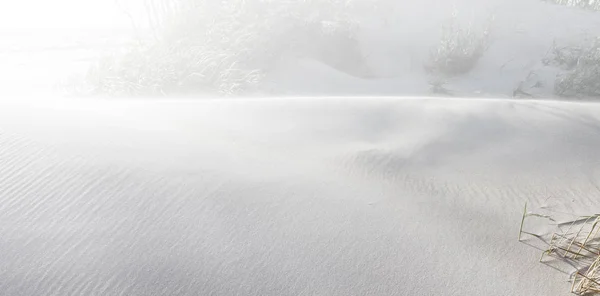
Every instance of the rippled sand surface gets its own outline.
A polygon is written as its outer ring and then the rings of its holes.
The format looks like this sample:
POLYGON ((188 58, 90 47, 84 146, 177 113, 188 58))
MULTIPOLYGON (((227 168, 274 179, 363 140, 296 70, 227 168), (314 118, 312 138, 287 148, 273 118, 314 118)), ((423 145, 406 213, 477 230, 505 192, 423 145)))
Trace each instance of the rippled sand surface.
POLYGON ((567 210, 584 214, 600 210, 600 194, 597 185, 600 174, 600 105, 550 102, 442 99, 300 99, 125 101, 45 99, 0 102, 0 295, 564 295, 570 287, 563 274, 536 262, 540 253, 516 241, 524 200, 543 202, 551 196, 567 210))

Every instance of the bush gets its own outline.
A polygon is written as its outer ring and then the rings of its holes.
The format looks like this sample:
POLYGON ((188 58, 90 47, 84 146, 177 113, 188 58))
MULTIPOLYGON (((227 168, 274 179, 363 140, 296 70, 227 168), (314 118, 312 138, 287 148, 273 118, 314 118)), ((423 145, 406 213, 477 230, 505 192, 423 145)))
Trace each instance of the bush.
POLYGON ((554 45, 549 56, 544 59, 545 64, 559 67, 563 73, 557 76, 554 87, 555 94, 561 97, 572 98, 600 97, 600 39, 596 39, 591 41, 588 45, 570 46, 559 47, 554 45))
POLYGON ((476 29, 472 23, 465 26, 459 23, 456 12, 452 17, 442 28, 442 33, 438 44, 430 53, 430 58, 428 62, 425 66, 426 71, 432 74, 448 76, 455 76, 467 73, 472 70, 488 48, 490 41, 489 35, 490 23, 482 29, 476 29))
POLYGON ((330 60, 331 64, 342 66, 348 64, 334 61, 340 54, 324 54, 324 50, 316 53, 314 48, 320 48, 325 40, 337 40, 347 53, 359 47, 354 35, 356 27, 349 13, 353 7, 353 1, 332 0, 282 1, 259 0, 253 1, 236 0, 228 1, 202 0, 185 0, 169 2, 146 5, 153 29, 155 38, 151 41, 132 49, 124 55, 107 57, 88 73, 88 82, 93 85, 96 93, 112 95, 166 95, 203 92, 211 94, 232 95, 250 92, 257 88, 263 76, 282 55, 292 52, 299 52, 330 60))

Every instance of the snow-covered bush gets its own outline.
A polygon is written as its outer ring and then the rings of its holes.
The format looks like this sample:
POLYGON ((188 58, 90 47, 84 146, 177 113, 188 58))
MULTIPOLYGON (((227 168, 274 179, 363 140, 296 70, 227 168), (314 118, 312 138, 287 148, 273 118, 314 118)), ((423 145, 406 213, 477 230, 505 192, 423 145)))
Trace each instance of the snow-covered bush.
POLYGON ((600 39, 596 38, 587 45, 558 47, 554 45, 549 56, 544 59, 544 63, 558 67, 563 71, 557 76, 554 87, 555 94, 561 97, 574 98, 583 98, 600 97, 600 39))
POLYGON ((308 0, 304 1, 268 0, 234 0, 228 1, 206 0, 146 0, 148 16, 154 32, 154 39, 124 55, 106 59, 89 72, 88 79, 98 93, 113 95, 154 95, 196 92, 227 95, 245 93, 256 88, 264 74, 282 55, 294 52, 317 56, 322 59, 330 59, 329 64, 343 66, 349 63, 335 61, 348 52, 360 53, 355 37, 356 24, 352 23, 351 13, 355 1, 343 0, 308 0), (338 42, 339 52, 335 54, 314 50, 325 48, 328 40, 338 42))
POLYGON ((437 45, 431 51, 429 60, 425 65, 425 69, 432 74, 447 76, 455 76, 467 73, 474 68, 477 63, 489 47, 490 39, 489 32, 491 22, 483 27, 469 23, 465 25, 460 23, 456 11, 450 20, 442 26, 441 36, 437 45))

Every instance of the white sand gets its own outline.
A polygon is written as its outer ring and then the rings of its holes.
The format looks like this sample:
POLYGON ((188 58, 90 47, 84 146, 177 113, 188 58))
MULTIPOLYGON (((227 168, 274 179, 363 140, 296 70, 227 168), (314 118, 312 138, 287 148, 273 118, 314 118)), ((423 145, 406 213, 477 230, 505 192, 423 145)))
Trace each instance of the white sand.
POLYGON ((600 210, 600 194, 595 184, 600 176, 600 105, 550 102, 442 99, 364 99, 279 99, 211 101, 57 101, 50 99, 0 102, 0 292, 9 295, 569 295, 568 276, 537 262, 539 251, 516 241, 524 200, 542 204, 548 197, 568 211, 586 213, 600 210))

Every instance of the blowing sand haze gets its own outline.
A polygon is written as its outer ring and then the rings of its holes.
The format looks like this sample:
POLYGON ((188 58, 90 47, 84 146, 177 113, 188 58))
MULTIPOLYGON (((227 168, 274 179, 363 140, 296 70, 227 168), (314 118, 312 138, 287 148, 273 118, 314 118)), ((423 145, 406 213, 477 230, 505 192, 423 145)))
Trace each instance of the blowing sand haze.
POLYGON ((2 257, 0 289, 4 295, 567 295, 571 286, 566 275, 538 263, 540 252, 517 241, 524 202, 545 204, 549 199, 567 213, 596 214, 600 208, 600 195, 596 185, 600 172, 600 106, 595 104, 505 100, 300 98, 292 99, 136 101, 68 100, 59 99, 2 101, 0 108, 0 246, 2 257))

